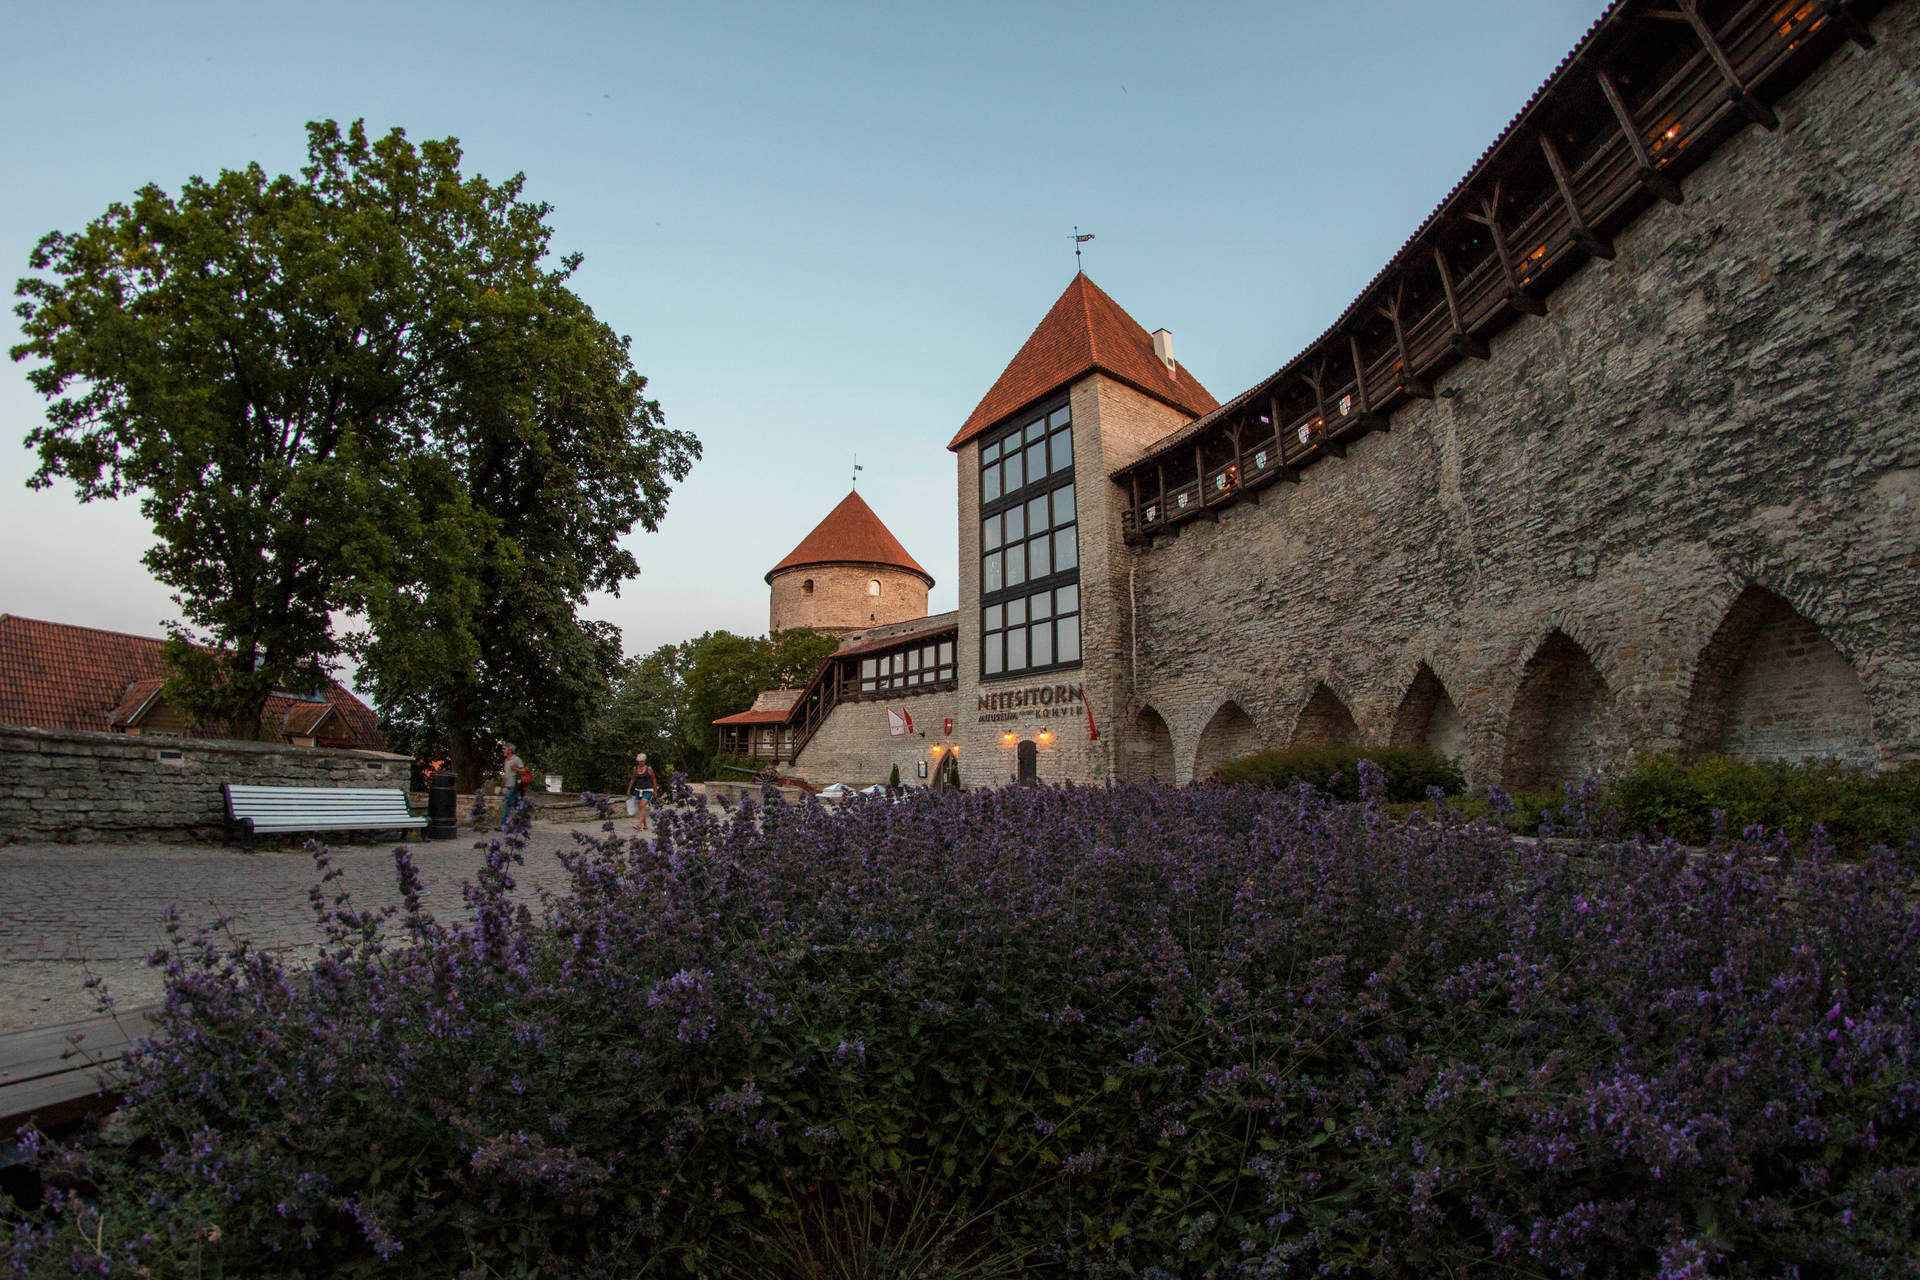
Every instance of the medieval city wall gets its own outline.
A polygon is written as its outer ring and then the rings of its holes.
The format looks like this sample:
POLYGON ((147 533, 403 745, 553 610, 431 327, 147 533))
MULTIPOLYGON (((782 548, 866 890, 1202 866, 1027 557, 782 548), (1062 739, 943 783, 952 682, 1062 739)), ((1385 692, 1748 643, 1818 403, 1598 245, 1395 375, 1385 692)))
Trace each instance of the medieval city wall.
MULTIPOLYGON (((947 690, 914 694, 891 693, 883 700, 839 702, 787 771, 818 786, 841 781, 859 788, 886 781, 891 767, 898 765, 902 782, 910 786, 930 782, 934 760, 929 749, 935 745, 951 746, 957 740, 943 733, 946 720, 955 716, 955 692, 947 690), (912 716, 913 733, 894 737, 886 712, 888 707, 912 716), (929 764, 929 779, 917 778, 917 765, 924 760, 929 764)), ((961 765, 965 782, 968 761, 963 754, 961 765)))
POLYGON ((1442 399, 1412 402, 1390 425, 1302 475, 1125 556, 1136 571, 1139 665, 1118 754, 1122 774, 1187 779, 1256 746, 1341 741, 1430 743, 1456 753, 1474 778, 1540 786, 1643 749, 1730 750, 1759 759, 1828 754, 1885 767, 1920 758, 1920 322, 1920 6, 1899 6, 1875 24, 1876 50, 1845 46, 1781 104, 1779 132, 1747 127, 1686 181, 1683 205, 1657 204, 1616 237, 1617 258, 1588 264, 1549 298, 1546 318, 1523 318, 1493 339, 1490 361, 1466 361, 1438 380, 1442 399))
POLYGON ((412 763, 406 756, 374 751, 304 748, 268 743, 0 726, 0 842, 220 839, 224 836, 223 782, 282 786, 406 788, 412 763))

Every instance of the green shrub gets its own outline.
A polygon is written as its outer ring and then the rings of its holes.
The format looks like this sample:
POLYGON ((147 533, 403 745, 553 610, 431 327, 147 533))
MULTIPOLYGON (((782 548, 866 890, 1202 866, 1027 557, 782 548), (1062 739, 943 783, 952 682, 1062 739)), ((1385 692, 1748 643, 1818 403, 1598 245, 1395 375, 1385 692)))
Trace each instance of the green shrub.
POLYGON ((902 785, 900 771, 897 763, 892 766, 887 782, 888 787, 897 789, 902 785))
POLYGON ((1804 841, 1818 823, 1835 849, 1857 855, 1878 844, 1898 847, 1920 838, 1920 764, 1887 774, 1826 762, 1756 764, 1715 756, 1688 767, 1668 753, 1640 758, 1608 779, 1602 795, 1605 806, 1618 811, 1627 832, 1671 836, 1685 844, 1707 844, 1714 836, 1715 811, 1723 813, 1730 835, 1756 826, 1804 841))
POLYGON ((1359 762, 1364 758, 1378 764, 1387 777, 1387 798, 1392 801, 1425 800, 1429 787, 1439 787, 1449 795, 1459 794, 1466 786, 1461 772, 1451 761, 1424 750, 1335 747, 1267 751, 1227 762, 1216 773, 1221 782, 1250 782, 1263 786, 1289 786, 1306 781, 1345 802, 1359 799, 1359 762))

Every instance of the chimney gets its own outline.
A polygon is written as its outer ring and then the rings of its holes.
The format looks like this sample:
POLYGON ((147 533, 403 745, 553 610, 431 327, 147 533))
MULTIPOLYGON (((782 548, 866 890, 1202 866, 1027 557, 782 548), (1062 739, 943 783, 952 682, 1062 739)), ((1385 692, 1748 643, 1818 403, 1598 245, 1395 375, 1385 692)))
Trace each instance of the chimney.
POLYGON ((1177 367, 1171 351, 1171 332, 1163 328, 1153 332, 1152 337, 1154 353, 1167 369, 1170 374, 1177 374, 1177 367))

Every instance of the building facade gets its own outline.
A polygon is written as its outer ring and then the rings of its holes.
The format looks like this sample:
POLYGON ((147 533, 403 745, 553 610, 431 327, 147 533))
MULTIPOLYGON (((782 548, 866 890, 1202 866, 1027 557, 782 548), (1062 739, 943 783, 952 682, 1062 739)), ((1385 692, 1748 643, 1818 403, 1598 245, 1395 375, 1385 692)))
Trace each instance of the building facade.
MULTIPOLYGON (((1920 5, 1696 6, 1697 24, 1671 22, 1642 0, 1616 2, 1460 184, 1313 345, 1222 406, 1173 357, 1167 331, 1149 335, 1083 275, 1075 278, 954 438, 960 552, 952 742, 967 783, 1203 778, 1226 759, 1271 745, 1425 745, 1458 759, 1474 781, 1543 787, 1650 750, 1894 767, 1920 758, 1920 383, 1907 373, 1920 347, 1920 15, 1920 5)), ((835 751, 842 773, 864 767, 854 732, 835 751)))

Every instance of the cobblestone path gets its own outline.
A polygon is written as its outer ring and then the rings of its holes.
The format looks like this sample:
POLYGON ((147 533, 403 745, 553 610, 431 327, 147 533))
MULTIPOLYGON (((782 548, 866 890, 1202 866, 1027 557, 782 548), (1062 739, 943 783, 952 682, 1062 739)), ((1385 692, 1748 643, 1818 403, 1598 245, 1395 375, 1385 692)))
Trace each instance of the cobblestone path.
MULTIPOLYGON (((83 986, 86 973, 100 974, 121 1006, 155 1003, 162 995, 159 973, 145 965, 146 956, 164 939, 162 912, 171 903, 189 931, 224 914, 233 917, 233 930, 261 947, 297 955, 318 941, 306 890, 318 880, 310 853, 298 847, 243 853, 237 847, 130 844, 0 846, 0 1032, 86 1018, 97 1012, 93 995, 83 986)), ((459 886, 481 865, 480 834, 464 831, 456 840, 409 842, 435 914, 449 919, 464 909, 459 886)), ((390 842, 334 846, 333 859, 356 906, 374 908, 397 902, 390 842)), ((566 877, 554 853, 573 846, 575 829, 599 834, 599 825, 576 828, 536 823, 526 853, 526 866, 514 868, 519 898, 566 888, 566 877)))

